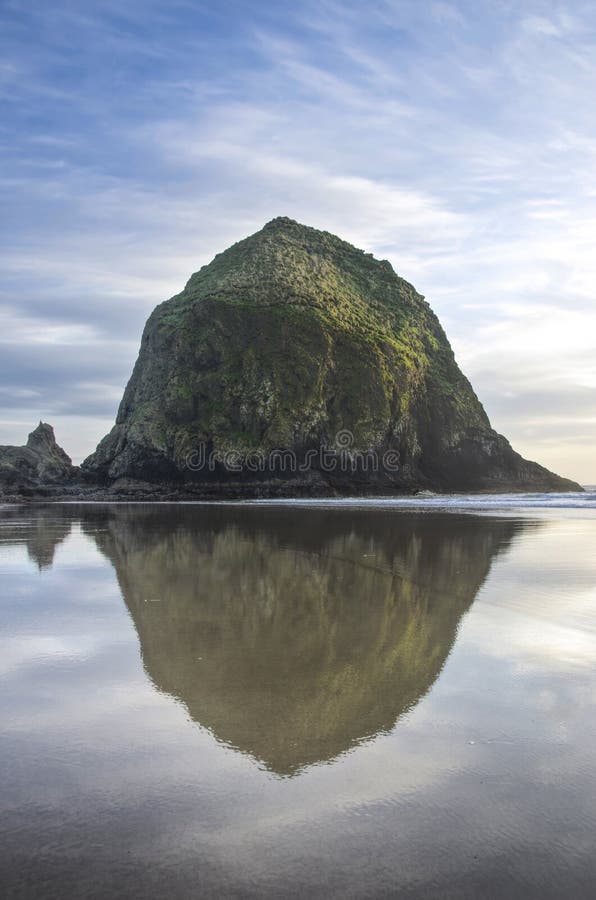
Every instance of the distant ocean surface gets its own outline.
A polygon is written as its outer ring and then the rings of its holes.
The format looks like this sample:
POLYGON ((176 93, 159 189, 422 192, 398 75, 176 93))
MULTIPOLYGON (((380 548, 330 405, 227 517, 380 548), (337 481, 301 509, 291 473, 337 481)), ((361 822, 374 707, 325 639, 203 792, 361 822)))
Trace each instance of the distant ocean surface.
POLYGON ((371 497, 300 499, 273 499, 246 501, 225 501, 229 505, 292 505, 324 507, 382 507, 418 510, 451 511, 455 512, 470 511, 477 513, 488 511, 493 514, 503 511, 518 511, 542 509, 596 510, 596 486, 585 486, 585 492, 555 493, 435 494, 431 492, 424 492, 418 495, 401 497, 371 497))

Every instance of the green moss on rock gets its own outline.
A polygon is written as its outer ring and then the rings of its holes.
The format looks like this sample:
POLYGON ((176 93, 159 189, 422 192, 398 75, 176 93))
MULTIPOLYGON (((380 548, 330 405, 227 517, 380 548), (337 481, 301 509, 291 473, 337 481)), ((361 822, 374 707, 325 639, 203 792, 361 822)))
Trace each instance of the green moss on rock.
MULTIPOLYGON (((457 363, 440 323, 423 297, 384 260, 380 261, 330 234, 281 217, 219 255, 190 278, 183 292, 155 308, 144 330, 139 356, 119 409, 116 425, 83 467, 109 480, 124 476, 153 480, 201 478, 205 473, 190 472, 185 461, 203 443, 223 465, 228 451, 269 453, 275 449, 305 450, 333 445, 339 431, 353 434, 352 451, 385 453, 388 449, 399 455, 400 471, 369 473, 371 489, 431 487, 442 489, 570 489, 579 487, 516 455, 505 439, 493 432, 485 412, 457 363)), ((350 490, 350 475, 323 475, 337 489, 350 490)))

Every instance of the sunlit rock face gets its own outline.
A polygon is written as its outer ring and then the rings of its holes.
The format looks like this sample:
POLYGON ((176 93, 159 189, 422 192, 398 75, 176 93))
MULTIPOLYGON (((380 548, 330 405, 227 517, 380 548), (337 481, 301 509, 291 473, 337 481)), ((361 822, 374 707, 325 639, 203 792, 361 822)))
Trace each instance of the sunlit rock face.
POLYGON ((450 651, 461 617, 472 603, 496 555, 509 544, 520 523, 455 516, 407 515, 349 510, 188 507, 147 509, 121 507, 85 514, 81 524, 115 567, 122 593, 138 633, 144 666, 158 689, 184 702, 192 718, 222 741, 247 754, 280 775, 289 775, 313 763, 332 759, 367 738, 387 730, 430 689, 450 651))

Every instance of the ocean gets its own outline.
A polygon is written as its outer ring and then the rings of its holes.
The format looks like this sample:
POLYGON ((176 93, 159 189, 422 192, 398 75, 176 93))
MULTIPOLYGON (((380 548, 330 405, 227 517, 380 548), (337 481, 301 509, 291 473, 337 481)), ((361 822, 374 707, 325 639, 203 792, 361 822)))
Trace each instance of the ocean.
POLYGON ((596 490, 584 494, 432 496, 399 499, 272 501, 213 504, 61 504, 5 506, 0 509, 0 877, 3 898, 137 898, 593 897, 596 882, 596 490))

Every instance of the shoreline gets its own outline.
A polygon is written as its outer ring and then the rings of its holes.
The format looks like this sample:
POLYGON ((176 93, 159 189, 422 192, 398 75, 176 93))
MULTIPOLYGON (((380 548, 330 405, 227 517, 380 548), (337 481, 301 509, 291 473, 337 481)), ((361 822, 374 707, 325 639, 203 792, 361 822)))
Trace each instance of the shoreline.
POLYGON ((543 497, 546 504, 549 498, 576 498, 583 507, 582 499, 591 501, 590 494, 596 492, 596 488, 582 486, 582 491, 556 491, 532 488, 525 490, 510 486, 491 487, 484 490, 433 491, 427 488, 393 491, 383 490, 373 491, 355 486, 345 489, 330 490, 328 486, 313 491, 313 485, 282 484, 257 486, 253 484, 241 486, 216 484, 195 489, 167 485, 131 484, 124 486, 47 486, 36 488, 25 488, 12 492, 0 492, 0 506, 23 506, 45 504, 107 504, 134 503, 195 504, 286 503, 307 504, 378 501, 403 506, 411 503, 414 507, 452 506, 455 502, 465 500, 466 505, 490 500, 496 505, 501 497, 504 504, 511 498, 533 505, 543 497))

